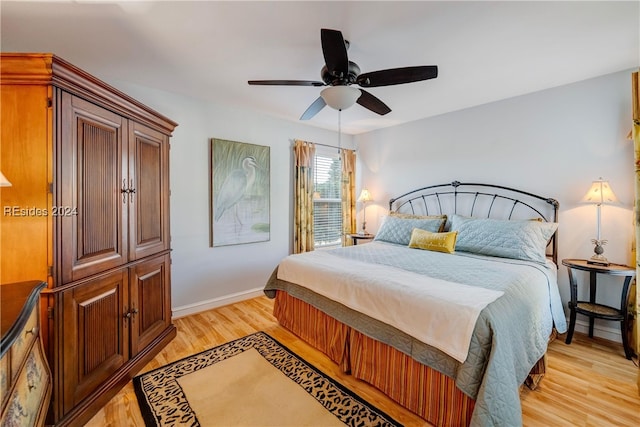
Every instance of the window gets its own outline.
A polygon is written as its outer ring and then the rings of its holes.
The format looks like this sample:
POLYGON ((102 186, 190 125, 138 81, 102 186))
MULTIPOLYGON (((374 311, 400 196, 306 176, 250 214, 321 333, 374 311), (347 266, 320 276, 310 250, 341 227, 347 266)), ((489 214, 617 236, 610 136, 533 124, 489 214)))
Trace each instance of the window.
POLYGON ((330 147, 316 146, 316 153, 314 161, 314 245, 317 248, 342 245, 342 210, 341 187, 341 162, 338 150, 330 147))

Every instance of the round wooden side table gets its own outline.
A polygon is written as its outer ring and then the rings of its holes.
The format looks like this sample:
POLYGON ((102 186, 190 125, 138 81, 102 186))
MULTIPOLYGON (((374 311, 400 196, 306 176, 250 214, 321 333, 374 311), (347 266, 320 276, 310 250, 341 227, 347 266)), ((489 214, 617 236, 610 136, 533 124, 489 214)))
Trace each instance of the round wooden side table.
POLYGON ((376 235, 367 233, 367 234, 352 233, 352 234, 347 235, 352 239, 353 245, 357 245, 359 240, 371 240, 375 238, 375 236, 376 235))
POLYGON ((591 263, 583 259, 563 259, 561 263, 567 267, 570 285, 571 299, 569 303, 570 315, 570 323, 565 343, 570 344, 573 336, 576 320, 576 314, 579 313, 589 317, 589 337, 593 337, 594 318, 621 322, 621 331, 624 350, 627 359, 631 359, 635 351, 629 347, 628 332, 628 300, 631 280, 635 276, 636 270, 630 266, 618 264, 600 265, 591 263), (624 277, 624 282, 622 288, 620 308, 611 307, 596 302, 597 274, 604 274, 624 277), (577 295, 577 282, 574 270, 588 271, 590 276, 590 290, 589 301, 579 301, 577 295))

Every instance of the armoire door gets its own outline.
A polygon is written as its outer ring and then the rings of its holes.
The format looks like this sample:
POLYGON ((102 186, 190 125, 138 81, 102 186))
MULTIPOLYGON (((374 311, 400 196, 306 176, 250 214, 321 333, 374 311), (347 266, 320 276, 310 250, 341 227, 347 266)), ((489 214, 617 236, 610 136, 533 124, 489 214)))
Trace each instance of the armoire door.
POLYGON ((166 254, 145 261, 132 267, 130 274, 130 310, 132 314, 131 319, 131 357, 135 356, 138 352, 146 347, 171 325, 170 270, 170 256, 166 254))
POLYGON ((130 122, 129 127, 129 226, 129 256, 130 260, 140 259, 166 250, 170 248, 169 234, 169 143, 166 135, 135 122, 130 122))
POLYGON ((125 264, 128 260, 127 229, 128 194, 127 159, 127 120, 116 114, 61 90, 61 107, 59 147, 60 154, 56 166, 58 179, 56 183, 58 194, 54 215, 60 226, 60 239, 61 267, 58 272, 64 284, 125 264))
POLYGON ((62 328, 58 330, 61 335, 61 344, 63 369, 57 373, 63 376, 63 413, 67 412, 92 392, 129 360, 129 338, 130 326, 129 305, 127 292, 128 272, 126 268, 101 277, 63 292, 63 300, 62 328))

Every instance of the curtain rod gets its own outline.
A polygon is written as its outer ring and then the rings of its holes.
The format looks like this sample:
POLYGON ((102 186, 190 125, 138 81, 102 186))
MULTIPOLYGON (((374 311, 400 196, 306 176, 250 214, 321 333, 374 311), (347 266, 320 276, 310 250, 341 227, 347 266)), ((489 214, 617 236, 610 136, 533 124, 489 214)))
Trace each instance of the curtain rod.
MULTIPOLYGON (((311 142, 315 145, 323 146, 325 147, 334 148, 338 150, 340 150, 340 148, 336 146, 326 144, 311 142)), ((354 149, 353 149, 352 151, 358 151, 354 149)))
MULTIPOLYGON (((311 142, 313 141, 300 140, 302 141, 316 145, 322 146, 330 148, 334 148, 338 150, 342 149, 341 148, 336 146, 326 144, 311 142)), ((357 152, 357 150, 356 149, 352 149, 352 151, 357 152)), ((294 138, 294 141, 298 139, 299 138, 294 138)))

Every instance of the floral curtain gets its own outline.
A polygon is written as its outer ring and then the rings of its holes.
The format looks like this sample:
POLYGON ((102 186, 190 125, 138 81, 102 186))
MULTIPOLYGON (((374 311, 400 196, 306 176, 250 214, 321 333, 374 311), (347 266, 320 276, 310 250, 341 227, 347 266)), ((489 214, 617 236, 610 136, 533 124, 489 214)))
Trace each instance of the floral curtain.
MULTIPOLYGON (((632 74, 632 92, 633 114, 633 125, 632 134, 634 142, 635 164, 635 181, 634 226, 635 224, 636 279, 634 288, 632 289, 630 301, 630 307, 635 319, 633 328, 632 339, 632 344, 635 348, 636 355, 640 355, 640 329, 638 316, 640 315, 640 292, 638 292, 637 280, 640 274, 640 252, 637 247, 640 237, 640 74, 636 72, 632 74)), ((638 369, 637 382, 638 394, 640 394, 640 368, 638 369)))
POLYGON ((315 144, 300 140, 295 140, 293 149, 294 153, 294 242, 293 253, 300 253, 314 250, 313 217, 313 201, 314 183, 313 168, 315 153, 315 144))
POLYGON ((348 246, 352 244, 352 239, 348 239, 348 234, 355 233, 356 229, 356 221, 355 208, 356 204, 355 185, 355 171, 356 155, 354 150, 345 149, 341 149, 340 152, 342 168, 341 190, 342 198, 342 225, 343 229, 342 236, 342 240, 343 246, 348 246))
MULTIPOLYGON (((635 204, 634 202, 635 248, 636 276, 630 294, 629 311, 634 316, 632 337, 630 345, 635 348, 636 355, 640 355, 640 324, 638 317, 640 314, 640 292, 638 292, 638 278, 640 274, 640 253, 637 246, 640 241, 640 120, 634 120, 633 133, 635 160, 635 204)), ((637 381, 638 393, 640 395, 640 369, 639 368, 637 381)), ((635 95, 640 97, 640 93, 635 95)))

